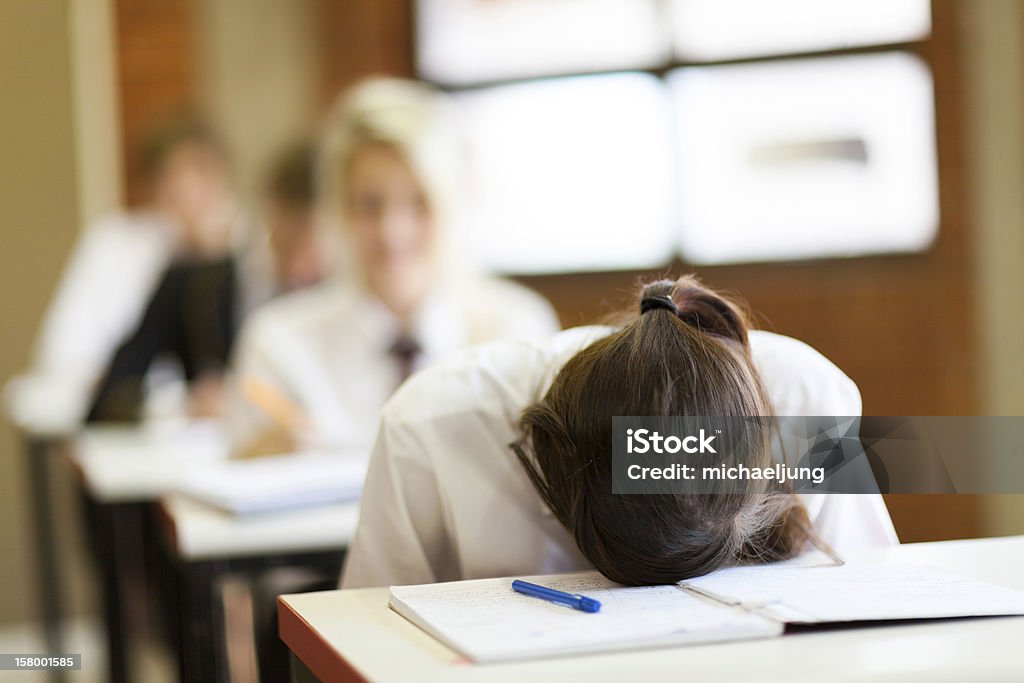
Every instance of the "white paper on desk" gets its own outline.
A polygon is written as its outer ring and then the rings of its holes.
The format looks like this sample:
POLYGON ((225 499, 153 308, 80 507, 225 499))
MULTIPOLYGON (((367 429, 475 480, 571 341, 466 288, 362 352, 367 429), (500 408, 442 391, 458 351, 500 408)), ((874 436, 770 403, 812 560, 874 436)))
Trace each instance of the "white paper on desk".
POLYGON ((706 576, 681 582, 683 587, 691 587, 707 596, 713 596, 727 604, 739 604, 786 623, 821 623, 1007 615, 1024 615, 1024 593, 926 566, 918 565, 859 561, 839 566, 802 566, 798 563, 783 563, 727 568, 706 576))
POLYGON ((352 501, 360 497, 368 464, 368 454, 304 454, 275 456, 244 460, 233 460, 210 463, 189 472, 180 487, 180 492, 235 514, 250 514, 352 501))
POLYGON ((134 461, 143 465, 158 459, 181 461, 214 460, 226 458, 229 452, 228 438, 223 426, 216 422, 208 420, 196 420, 183 423, 169 424, 151 424, 127 427, 123 426, 97 426, 88 428, 76 441, 80 459, 102 459, 115 462, 120 466, 129 461, 134 461))
POLYGON ((82 473, 86 487, 95 499, 106 502, 150 500, 176 490, 184 475, 209 463, 226 459, 229 453, 227 436, 220 424, 196 421, 175 426, 165 425, 90 427, 75 440, 72 456, 82 473))
POLYGON ((584 594, 602 602, 599 613, 587 613, 513 592, 510 578, 477 580, 424 585, 391 587, 389 605, 416 625, 469 658, 479 662, 531 658, 568 654, 768 637, 781 634, 782 624, 689 594, 676 586, 622 587, 593 572, 522 578, 528 581, 567 592, 584 594))

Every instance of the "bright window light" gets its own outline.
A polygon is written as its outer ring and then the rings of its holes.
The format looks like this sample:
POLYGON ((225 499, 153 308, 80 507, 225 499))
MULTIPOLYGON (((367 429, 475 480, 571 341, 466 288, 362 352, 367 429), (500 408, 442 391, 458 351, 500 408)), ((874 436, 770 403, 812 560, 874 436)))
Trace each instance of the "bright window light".
POLYGON ((461 85, 575 72, 645 68, 664 62, 669 52, 668 37, 662 26, 657 0, 417 0, 417 61, 421 77, 449 85, 461 85))
POLYGON ((457 97, 464 110, 476 172, 477 213, 473 222, 472 241, 483 265, 499 272, 523 274, 655 267, 669 262, 676 246, 671 194, 673 177, 667 95, 660 80, 647 74, 622 73, 548 80, 467 92, 457 97))
POLYGON ((668 75, 676 112, 681 251, 689 261, 704 264, 916 251, 926 249, 936 236, 939 219, 932 80, 925 64, 906 52, 738 65, 682 68, 668 75))
POLYGON ((931 31, 930 0, 670 0, 673 41, 677 54, 686 59, 711 60, 906 42, 926 37, 931 31))

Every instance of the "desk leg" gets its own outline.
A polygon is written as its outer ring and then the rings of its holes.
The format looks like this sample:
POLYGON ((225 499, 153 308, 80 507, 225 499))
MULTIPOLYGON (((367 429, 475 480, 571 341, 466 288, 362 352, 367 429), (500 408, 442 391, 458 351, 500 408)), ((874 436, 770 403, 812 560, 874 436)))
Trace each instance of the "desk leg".
MULTIPOLYGON (((50 486, 50 459, 53 453, 51 440, 30 436, 25 444, 28 461, 29 490, 33 531, 35 537, 39 595, 42 611, 45 642, 48 654, 57 655, 64 653, 60 619, 62 614, 61 593, 56 555, 56 540, 50 486)), ((65 680, 65 673, 60 670, 53 670, 50 675, 51 681, 58 682, 65 680)))
POLYGON ((137 545, 141 537, 141 530, 138 526, 140 511, 136 504, 98 504, 90 499, 86 503, 91 507, 90 516, 93 521, 93 529, 103 590, 103 607, 106 632, 109 678, 112 683, 124 683, 129 680, 128 661, 128 640, 126 606, 123 594, 126 580, 134 566, 138 570, 137 545))
POLYGON ((182 629, 180 659, 181 682, 186 683, 198 682, 209 683, 227 680, 227 666, 224 639, 224 614, 219 589, 219 577, 221 573, 217 561, 198 561, 194 562, 183 562, 181 566, 181 613, 180 624, 182 629))
POLYGON ((170 646, 176 659, 180 659, 182 630, 180 622, 182 589, 180 585, 181 577, 178 560, 166 543, 160 541, 164 530, 158 511, 159 506, 151 506, 145 521, 146 557, 147 576, 153 577, 150 586, 155 597, 159 613, 161 635, 170 646))
MULTIPOLYGON (((307 586, 305 590, 321 590, 335 587, 337 577, 344 558, 344 550, 330 550, 304 553, 192 561, 177 561, 181 633, 179 659, 181 681, 188 683, 192 681, 227 681, 229 676, 223 600, 221 590, 221 580, 229 574, 244 574, 250 577, 250 586, 253 576, 278 567, 304 567, 322 569, 331 579, 325 583, 320 582, 307 586)), ((257 656, 261 658, 260 646, 265 643, 257 642, 257 656)), ((286 666, 281 666, 280 675, 287 676, 286 666)), ((276 641, 276 627, 272 633, 276 641)), ((277 644, 284 648, 284 644, 278 640, 277 644)))
POLYGON ((294 654, 294 653, 290 653, 291 675, 290 676, 292 683, 318 683, 319 680, 305 664, 294 654))

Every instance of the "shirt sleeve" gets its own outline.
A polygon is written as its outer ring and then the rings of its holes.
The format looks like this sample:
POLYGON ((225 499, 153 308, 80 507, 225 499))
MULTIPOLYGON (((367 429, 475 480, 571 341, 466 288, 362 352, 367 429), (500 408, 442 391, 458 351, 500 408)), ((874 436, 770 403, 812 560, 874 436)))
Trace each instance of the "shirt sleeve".
POLYGON ((373 450, 364 489, 358 527, 347 556, 341 584, 342 588, 431 583, 442 579, 451 572, 445 566, 453 561, 435 474, 424 444, 395 421, 386 409, 373 450))
POLYGON ((522 312, 524 338, 531 339, 545 339, 550 337, 561 329, 557 314, 549 302, 538 294, 527 290, 522 312))
MULTIPOLYGON (((756 332, 751 335, 752 353, 772 402, 773 408, 777 416, 859 416, 862 412, 861 396, 856 384, 827 358, 808 345, 790 338, 765 332, 756 332)), ((801 498, 818 533, 840 555, 874 547, 898 544, 898 538, 883 499, 880 494, 802 494, 801 498)))
POLYGON ((807 344, 785 336, 759 331, 751 333, 750 339, 752 355, 770 398, 775 414, 779 416, 860 416, 862 411, 861 395, 856 384, 831 361, 807 344))

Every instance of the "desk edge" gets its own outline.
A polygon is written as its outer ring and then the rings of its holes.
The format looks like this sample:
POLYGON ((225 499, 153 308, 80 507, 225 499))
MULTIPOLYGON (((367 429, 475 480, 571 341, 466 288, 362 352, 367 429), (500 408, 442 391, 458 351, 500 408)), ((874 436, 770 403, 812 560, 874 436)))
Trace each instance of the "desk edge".
POLYGON ((368 680, 356 669, 307 621, 285 600, 286 596, 279 596, 277 600, 278 626, 278 635, 292 653, 302 661, 320 680, 364 682, 368 680))

